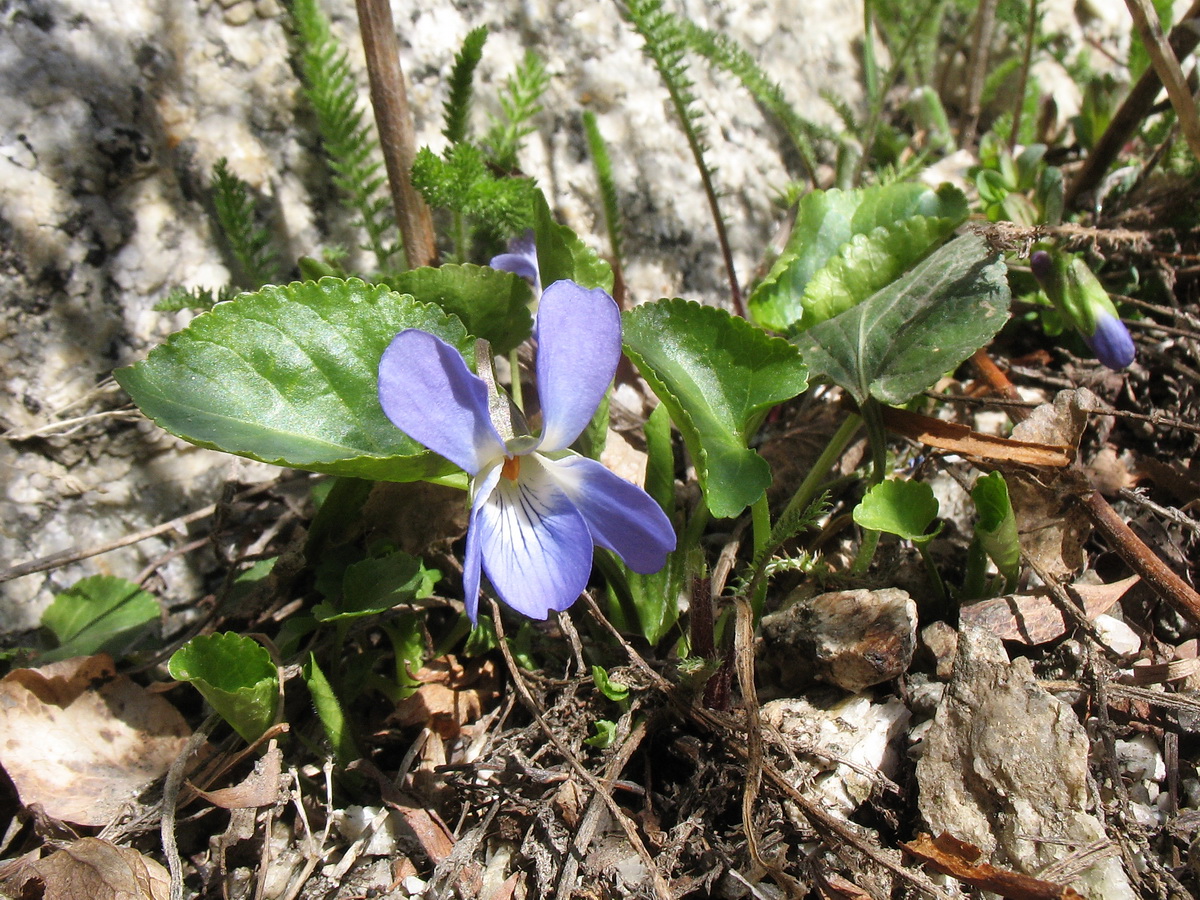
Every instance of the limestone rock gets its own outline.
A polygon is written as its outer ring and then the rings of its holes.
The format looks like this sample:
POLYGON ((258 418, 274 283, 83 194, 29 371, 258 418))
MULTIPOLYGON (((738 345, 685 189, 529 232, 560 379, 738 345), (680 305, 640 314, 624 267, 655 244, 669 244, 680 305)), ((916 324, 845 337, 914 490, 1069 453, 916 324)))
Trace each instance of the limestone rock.
MULTIPOLYGON (((1009 662, 1000 639, 980 629, 968 628, 961 630, 953 676, 924 742, 917 770, 919 809, 933 835, 945 832, 978 846, 990 863, 1034 875, 1076 848, 1106 839, 1102 825, 1088 810, 1088 737, 1071 708, 1038 686, 1026 658, 1009 662)), ((1113 900, 1135 896, 1118 859, 1107 856, 1082 873, 1071 885, 1086 897, 1113 900)))

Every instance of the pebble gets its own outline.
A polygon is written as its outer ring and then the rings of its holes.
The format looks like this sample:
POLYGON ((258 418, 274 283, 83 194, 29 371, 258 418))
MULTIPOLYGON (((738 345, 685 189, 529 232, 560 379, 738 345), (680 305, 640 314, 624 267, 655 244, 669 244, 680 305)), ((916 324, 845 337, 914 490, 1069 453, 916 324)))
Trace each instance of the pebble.
POLYGON ((247 24, 254 16, 256 11, 253 0, 241 0, 233 5, 226 6, 223 16, 225 23, 231 26, 239 26, 247 24))
POLYGON ((872 591, 863 589, 825 593, 814 597, 800 597, 780 611, 764 617, 762 624, 762 654, 767 665, 773 665, 779 673, 779 683, 784 690, 800 692, 815 679, 833 684, 853 694, 896 677, 909 669, 915 648, 917 616, 916 604, 904 590, 890 588, 872 591))

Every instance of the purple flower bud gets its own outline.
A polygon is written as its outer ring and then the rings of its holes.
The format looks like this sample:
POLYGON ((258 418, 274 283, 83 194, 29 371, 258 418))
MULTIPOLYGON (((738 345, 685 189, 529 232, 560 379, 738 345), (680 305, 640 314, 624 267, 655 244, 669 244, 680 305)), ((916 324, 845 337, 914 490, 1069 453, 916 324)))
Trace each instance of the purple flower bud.
POLYGON ((1042 250, 1037 250, 1032 253, 1030 257, 1030 263, 1033 274, 1040 284, 1044 286, 1053 274, 1053 262, 1049 252, 1042 250))
POLYGON ((1135 357, 1135 346, 1125 325, 1115 317, 1105 312, 1097 316, 1095 333, 1090 336, 1082 335, 1100 362, 1112 370, 1120 370, 1130 365, 1135 357))

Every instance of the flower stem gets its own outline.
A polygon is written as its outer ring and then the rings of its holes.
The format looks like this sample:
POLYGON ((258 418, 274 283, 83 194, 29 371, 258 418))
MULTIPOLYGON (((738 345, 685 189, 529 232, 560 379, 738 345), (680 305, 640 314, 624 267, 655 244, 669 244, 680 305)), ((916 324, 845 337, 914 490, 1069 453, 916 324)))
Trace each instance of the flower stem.
MULTIPOLYGON (((751 505, 752 520, 753 558, 758 560, 770 545, 772 531, 767 493, 764 491, 763 495, 751 505)), ((765 599, 767 584, 767 579, 763 578, 757 580, 750 598, 754 623, 760 620, 765 599)))
POLYGON ((780 516, 780 521, 786 521, 793 515, 807 508, 816 496, 827 474, 837 460, 842 455, 863 422, 862 416, 851 413, 837 429, 815 462, 780 516))

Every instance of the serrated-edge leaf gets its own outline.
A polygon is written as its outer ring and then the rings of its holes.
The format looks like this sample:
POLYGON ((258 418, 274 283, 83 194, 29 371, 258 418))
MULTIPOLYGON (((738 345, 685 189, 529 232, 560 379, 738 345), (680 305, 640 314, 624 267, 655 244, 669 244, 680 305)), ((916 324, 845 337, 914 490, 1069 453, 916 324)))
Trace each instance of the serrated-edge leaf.
POLYGON ((748 301, 750 314, 759 325, 781 331, 792 330, 804 315, 803 300, 809 281, 855 234, 867 233, 879 227, 890 227, 911 216, 952 219, 956 225, 967 216, 967 203, 961 192, 949 186, 934 189, 914 183, 899 182, 848 191, 839 190, 813 191, 803 197, 798 205, 796 220, 786 246, 766 277, 756 286, 748 301))
POLYGON ((1002 254, 992 252, 978 235, 964 235, 937 250, 900 278, 855 307, 804 332, 794 338, 812 372, 847 389, 861 405, 871 396, 884 403, 900 405, 931 385, 991 339, 1007 318, 1010 296, 1002 254))
POLYGON ((613 274, 611 266, 581 240, 570 228, 555 222, 545 197, 541 191, 533 191, 534 226, 540 278, 543 286, 548 286, 558 280, 569 279, 586 288, 601 288, 611 294, 613 287, 613 274))
POLYGON ((412 295, 418 302, 432 303, 461 320, 471 335, 488 340, 496 354, 507 354, 526 340, 532 332, 532 318, 528 306, 533 297, 527 281, 512 273, 472 264, 448 264, 438 267, 424 267, 403 272, 389 278, 389 285, 396 293, 412 295))
POLYGON ((192 683, 212 706, 248 743, 256 740, 273 721, 278 699, 278 673, 267 650, 251 638, 231 632, 197 636, 176 651, 168 662, 168 672, 174 680, 192 683))
POLYGON ((958 220, 913 216, 890 227, 880 226, 869 232, 854 235, 825 266, 813 274, 802 297, 803 314, 795 329, 802 330, 841 313, 861 302, 896 279, 928 253, 957 227, 958 220))
POLYGON ((623 313, 625 351, 669 411, 691 453, 709 510, 719 518, 733 517, 759 498, 770 482, 770 467, 747 443, 767 409, 802 392, 807 385, 807 370, 793 346, 720 309, 680 299, 664 299, 623 313), (752 379, 754 383, 739 385, 731 382, 741 374, 752 379))
POLYGON ((118 370, 114 376, 146 415, 170 433, 194 444, 282 466, 377 480, 407 481, 449 473, 455 468, 400 432, 385 416, 377 401, 377 368, 383 351, 397 332, 413 326, 439 335, 472 358, 473 345, 460 321, 438 307, 366 282, 325 277, 316 282, 299 282, 241 295, 202 314, 135 365, 118 370))

